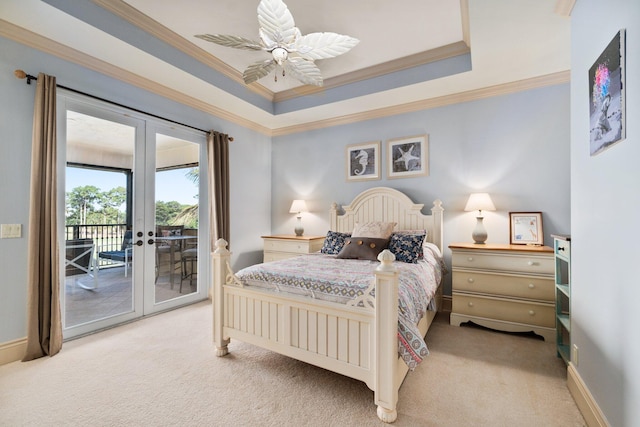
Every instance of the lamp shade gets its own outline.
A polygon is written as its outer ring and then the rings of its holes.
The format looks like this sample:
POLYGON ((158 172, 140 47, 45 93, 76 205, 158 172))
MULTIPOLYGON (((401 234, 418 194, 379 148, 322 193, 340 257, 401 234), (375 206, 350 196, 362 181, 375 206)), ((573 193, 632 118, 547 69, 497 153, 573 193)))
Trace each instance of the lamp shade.
POLYGON ((469 198, 465 207, 464 211, 480 211, 484 210, 489 211, 496 211, 495 207, 488 193, 472 193, 469 198))
POLYGON ((289 212, 292 213, 296 213, 305 212, 308 210, 305 201, 296 199, 297 200, 294 200, 292 204, 289 212))

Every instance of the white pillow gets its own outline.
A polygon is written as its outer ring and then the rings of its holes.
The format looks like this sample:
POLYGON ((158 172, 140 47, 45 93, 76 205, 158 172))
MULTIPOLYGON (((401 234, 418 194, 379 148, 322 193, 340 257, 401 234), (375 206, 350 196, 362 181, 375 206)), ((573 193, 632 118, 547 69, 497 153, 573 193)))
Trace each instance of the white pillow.
POLYGON ((374 238, 389 239, 391 235, 396 224, 395 222, 367 222, 369 223, 360 224, 356 223, 355 227, 352 233, 352 237, 365 237, 374 238))

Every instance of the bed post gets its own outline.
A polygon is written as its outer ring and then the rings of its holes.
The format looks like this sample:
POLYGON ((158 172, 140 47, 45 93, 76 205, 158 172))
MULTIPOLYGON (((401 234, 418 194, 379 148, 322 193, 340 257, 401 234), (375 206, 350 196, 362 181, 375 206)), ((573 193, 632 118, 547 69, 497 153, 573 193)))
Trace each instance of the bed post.
POLYGON ((432 242, 437 245, 441 252, 444 253, 443 221, 443 215, 444 209, 442 206, 442 200, 436 199, 433 203, 434 206, 431 209, 433 220, 432 242))
POLYGON ((390 423, 396 420, 397 416, 396 408, 398 397, 397 381, 395 377, 398 354, 397 340, 398 326, 398 270, 393 264, 395 257, 389 250, 384 250, 378 256, 378 260, 382 263, 375 269, 375 337, 377 350, 375 356, 375 402, 377 406, 377 415, 383 422, 390 423))
POLYGON ((228 352, 228 347, 229 339, 224 339, 223 332, 224 325, 223 321, 224 317, 224 285, 226 281, 227 270, 227 266, 229 262, 231 253, 226 247, 228 243, 223 239, 218 239, 215 244, 216 248, 212 254, 213 276, 213 331, 214 343, 216 347, 216 356, 225 356, 228 352))

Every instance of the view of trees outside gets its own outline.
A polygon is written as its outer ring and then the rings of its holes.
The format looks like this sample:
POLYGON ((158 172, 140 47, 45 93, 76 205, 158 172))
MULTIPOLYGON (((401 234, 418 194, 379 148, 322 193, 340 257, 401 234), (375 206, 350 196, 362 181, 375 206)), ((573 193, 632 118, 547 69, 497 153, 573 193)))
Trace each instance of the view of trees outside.
MULTIPOLYGON (((76 186, 70 191, 66 193, 66 225, 123 224, 126 220, 126 189, 122 185, 108 190, 104 190, 92 185, 76 186)), ((156 201, 156 225, 183 225, 187 228, 198 228, 197 203, 193 205, 183 204, 176 201, 156 201)), ((185 177, 195 184, 196 192, 199 179, 199 173, 198 168, 190 168, 185 171, 185 177)))

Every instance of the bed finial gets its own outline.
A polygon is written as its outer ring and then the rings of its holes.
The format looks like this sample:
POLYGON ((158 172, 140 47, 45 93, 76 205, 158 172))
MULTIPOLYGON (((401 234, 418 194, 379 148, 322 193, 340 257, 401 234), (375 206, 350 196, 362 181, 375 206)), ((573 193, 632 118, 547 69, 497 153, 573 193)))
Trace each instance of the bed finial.
POLYGON ((397 269, 392 265, 396 258, 394 254, 390 251, 388 249, 384 249, 383 251, 378 254, 377 259, 382 263, 375 269, 378 271, 394 271, 397 269))
POLYGON ((226 253, 228 252, 227 247, 228 243, 225 239, 221 238, 215 242, 215 246, 216 248, 213 253, 226 253))

